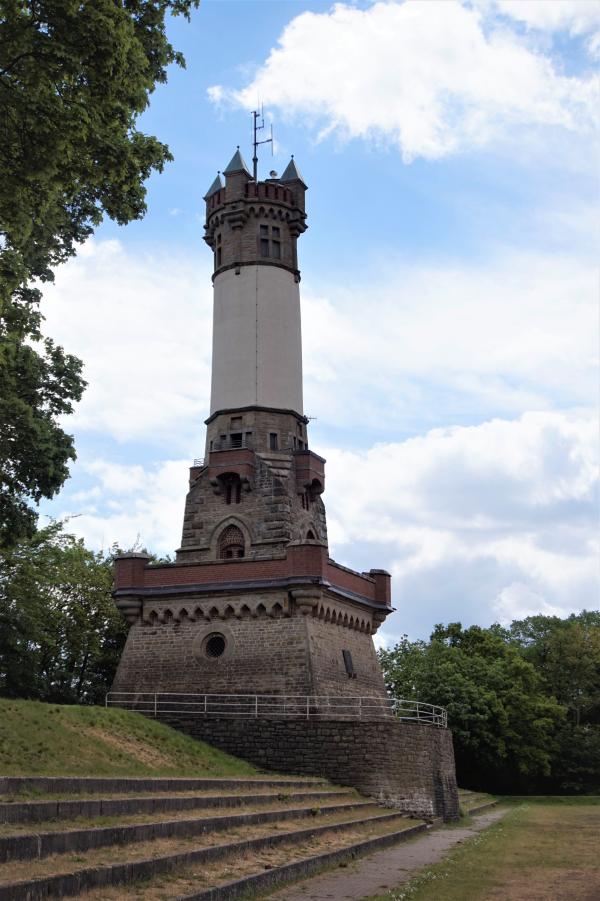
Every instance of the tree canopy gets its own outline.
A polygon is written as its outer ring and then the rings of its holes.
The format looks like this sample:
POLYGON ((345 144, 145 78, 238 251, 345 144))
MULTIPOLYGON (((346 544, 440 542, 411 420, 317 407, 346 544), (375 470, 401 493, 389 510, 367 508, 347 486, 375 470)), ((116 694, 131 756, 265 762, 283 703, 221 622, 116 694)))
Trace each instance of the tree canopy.
POLYGON ((166 14, 189 16, 198 0, 0 0, 0 120, 3 126, 0 147, 0 435, 0 547, 32 532, 37 517, 29 504, 54 495, 68 475, 68 463, 76 457, 72 438, 61 429, 57 417, 70 411, 83 392, 82 363, 42 335, 39 284, 53 280, 53 268, 73 255, 106 215, 121 224, 143 217, 146 209, 144 183, 152 171, 160 171, 171 156, 167 145, 139 130, 137 124, 157 83, 166 81, 168 65, 185 63, 166 37, 166 14))
POLYGON ((127 632, 127 628, 111 597, 113 553, 95 553, 85 548, 83 541, 63 531, 61 523, 55 523, 0 552, 0 694, 61 703, 101 703, 112 681, 127 632))
POLYGON ((419 699, 446 707, 454 739, 459 783, 466 787, 502 791, 588 791, 600 788, 600 614, 587 612, 564 619, 540 616, 513 623, 508 630, 496 625, 486 629, 476 626, 464 629, 459 623, 437 626, 428 641, 410 641, 405 637, 392 649, 379 651, 386 681, 394 696, 419 699))

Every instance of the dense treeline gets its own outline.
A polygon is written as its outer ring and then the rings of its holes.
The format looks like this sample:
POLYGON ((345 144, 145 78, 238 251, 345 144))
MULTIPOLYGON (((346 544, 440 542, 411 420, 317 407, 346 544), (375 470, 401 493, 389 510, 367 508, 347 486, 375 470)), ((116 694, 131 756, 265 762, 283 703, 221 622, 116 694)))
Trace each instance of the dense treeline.
POLYGON ((436 626, 429 641, 410 641, 405 637, 392 649, 379 651, 388 687, 395 696, 419 699, 447 707, 453 733, 459 784, 467 788, 519 793, 600 792, 600 613, 585 611, 565 618, 539 615, 513 622, 509 628, 499 626, 462 628, 460 622, 436 626))
POLYGON ((95 553, 86 548, 81 540, 63 531, 59 522, 15 543, 10 549, 0 549, 0 695, 61 703, 102 703, 112 680, 126 636, 126 626, 111 597, 113 553, 95 553))

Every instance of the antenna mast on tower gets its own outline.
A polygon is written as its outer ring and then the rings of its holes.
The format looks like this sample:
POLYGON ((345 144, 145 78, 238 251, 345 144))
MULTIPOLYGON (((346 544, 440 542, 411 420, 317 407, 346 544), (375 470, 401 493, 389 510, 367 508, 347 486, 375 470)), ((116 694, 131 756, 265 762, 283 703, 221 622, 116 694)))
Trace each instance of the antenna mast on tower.
POLYGON ((259 145, 271 143, 271 154, 273 155, 273 128, 271 122, 270 129, 270 137, 264 140, 258 140, 258 132, 264 129, 264 109, 261 103, 260 113, 258 110, 252 111, 253 123, 253 159, 253 177, 255 182, 257 182, 258 158, 257 153, 259 145), (260 125, 257 123, 260 118, 260 125))

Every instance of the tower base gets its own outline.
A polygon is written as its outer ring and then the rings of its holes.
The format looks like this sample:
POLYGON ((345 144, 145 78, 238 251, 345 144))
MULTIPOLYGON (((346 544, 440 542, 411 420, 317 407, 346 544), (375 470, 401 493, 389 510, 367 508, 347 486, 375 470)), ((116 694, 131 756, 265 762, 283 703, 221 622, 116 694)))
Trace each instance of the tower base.
POLYGON ((118 692, 163 692, 205 694, 345 695, 387 699, 382 673, 371 637, 389 612, 389 575, 377 569, 365 574, 343 568, 328 558, 326 547, 317 542, 290 544, 283 553, 268 560, 234 559, 202 563, 150 564, 147 555, 131 554, 116 558, 114 600, 132 625, 111 690, 118 692))
POLYGON ((428 819, 442 817, 446 822, 459 819, 459 807, 452 736, 448 729, 396 720, 369 721, 327 720, 242 719, 207 716, 189 716, 163 715, 162 719, 174 728, 261 767, 285 774, 323 776, 338 784, 353 787, 362 793, 411 814, 428 819))

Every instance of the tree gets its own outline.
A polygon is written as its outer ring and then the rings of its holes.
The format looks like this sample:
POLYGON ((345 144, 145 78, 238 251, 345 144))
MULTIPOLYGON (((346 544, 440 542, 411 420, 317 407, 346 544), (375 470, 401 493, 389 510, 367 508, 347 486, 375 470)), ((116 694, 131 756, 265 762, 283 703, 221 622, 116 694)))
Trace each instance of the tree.
POLYGON ((40 291, 31 281, 51 282, 54 267, 74 254, 106 215, 121 224, 143 217, 146 208, 144 182, 152 171, 160 171, 171 156, 167 146, 137 129, 136 123, 157 83, 165 82, 168 64, 185 65, 165 36, 166 13, 188 17, 197 0, 0 0, 0 120, 3 129, 0 150, 0 407, 0 546, 32 532, 37 518, 28 503, 56 493, 68 475, 68 463, 75 458, 72 438, 61 429, 55 417, 69 412, 84 390, 80 361, 41 337, 40 291))
POLYGON ((510 637, 521 651, 524 658, 532 662, 542 677, 547 691, 568 708, 570 718, 577 725, 588 723, 600 724, 600 611, 584 611, 564 619, 554 616, 532 616, 522 621, 512 622, 510 629, 510 637))
POLYGON ((565 618, 538 615, 512 623, 508 635, 525 659, 532 663, 541 676, 544 689, 548 696, 556 698, 566 709, 568 716, 556 736, 556 751, 553 756, 550 789, 560 791, 598 793, 600 789, 600 611, 583 611, 565 618))
POLYGON ((72 412, 73 402, 80 399, 85 384, 80 375, 82 363, 49 340, 43 341, 44 353, 39 353, 29 344, 13 336, 4 335, 3 357, 0 361, 0 548, 7 547, 17 539, 34 533, 38 514, 28 505, 28 499, 38 503, 43 497, 50 498, 58 491, 68 476, 68 461, 76 458, 72 437, 64 432, 57 420, 57 416, 72 412))
POLYGON ((126 638, 127 628, 111 597, 113 554, 95 553, 85 548, 83 541, 63 531, 61 523, 53 523, 30 538, 19 541, 11 548, 0 552, 0 694, 63 703, 99 703, 110 686, 126 638))
POLYGON ((394 696, 414 698, 446 707, 453 734, 459 783, 466 787, 525 791, 540 778, 550 773, 555 733, 564 716, 563 707, 543 692, 540 678, 533 666, 497 632, 474 626, 464 630, 458 622, 447 626, 436 626, 429 642, 409 642, 406 637, 393 649, 379 652, 386 680, 394 696))

